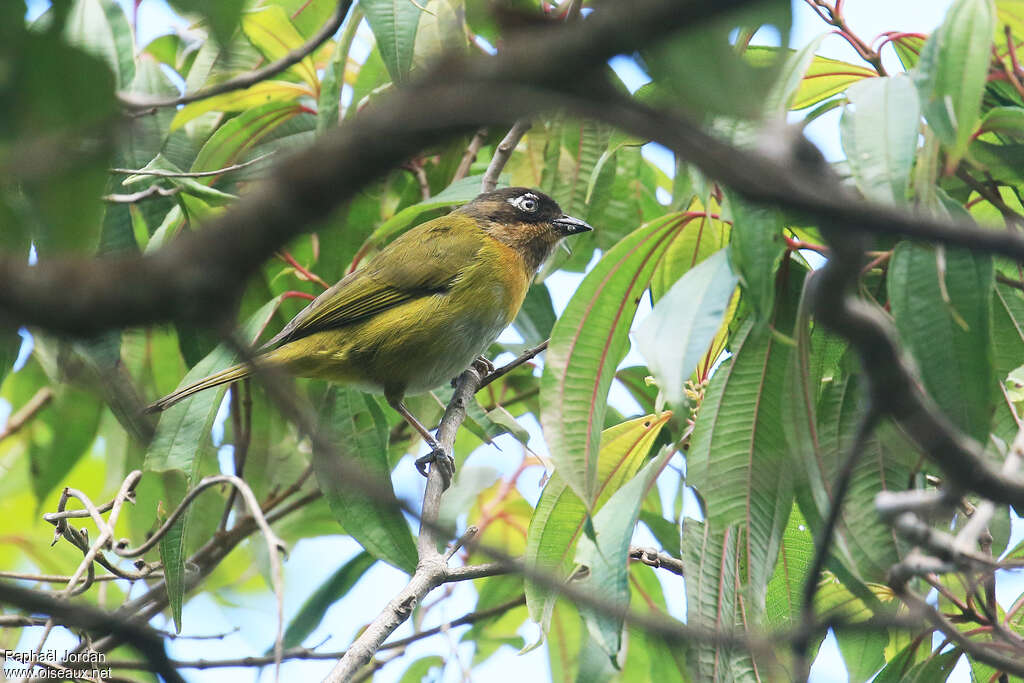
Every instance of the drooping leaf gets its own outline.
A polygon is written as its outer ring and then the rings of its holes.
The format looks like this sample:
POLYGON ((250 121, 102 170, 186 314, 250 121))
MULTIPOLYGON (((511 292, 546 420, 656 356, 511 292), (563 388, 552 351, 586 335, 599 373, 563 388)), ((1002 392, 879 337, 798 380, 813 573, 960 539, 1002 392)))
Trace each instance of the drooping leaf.
MULTIPOLYGON (((191 171, 208 171, 220 169, 237 162, 244 152, 279 125, 302 113, 302 107, 294 102, 272 102, 248 110, 217 129, 200 150, 191 167, 191 171)), ((213 184, 216 180, 216 176, 207 176, 195 179, 204 184, 213 184)))
POLYGON ((403 84, 408 81, 412 66, 416 35, 421 13, 421 8, 409 0, 364 0, 360 3, 376 39, 377 46, 393 82, 397 84, 403 84))
POLYGON ((534 346, 549 338, 556 319, 549 290, 544 283, 536 283, 528 290, 522 306, 513 324, 528 345, 534 346))
POLYGON ((722 250, 705 260, 681 277, 655 306, 650 315, 637 329, 636 340, 639 349, 669 403, 681 409, 684 404, 684 386, 719 329, 738 280, 732 271, 726 250, 722 250))
POLYGON ((387 457, 388 426, 382 410, 373 398, 347 386, 330 386, 321 404, 321 422, 332 435, 337 453, 327 453, 315 448, 313 456, 314 472, 333 512, 345 531, 358 541, 371 555, 411 574, 417 565, 417 554, 411 533, 394 496, 387 457), (332 456, 339 454, 347 465, 356 469, 378 489, 369 493, 342 470, 332 456))
MULTIPOLYGON (((441 192, 428 199, 403 209, 384 222, 375 230, 368 240, 372 244, 381 246, 414 223, 420 215, 428 211, 449 206, 459 206, 473 200, 480 192, 481 176, 470 176, 454 182, 441 192)), ((499 182, 498 188, 508 185, 499 182)))
MULTIPOLYGON (((776 86, 780 95, 788 95, 788 99, 783 100, 791 110, 805 109, 847 89, 851 85, 863 80, 878 76, 873 70, 867 67, 813 54, 812 48, 812 58, 805 63, 805 52, 788 50, 789 56, 783 71, 794 75, 803 73, 794 90, 792 82, 786 82, 784 87, 776 86), (805 65, 802 73, 797 67, 801 64, 805 65)), ((765 46, 749 45, 744 53, 744 57, 753 64, 768 64, 777 59, 779 48, 765 46)), ((808 47, 812 46, 818 41, 813 41, 808 47)))
POLYGON ((212 31, 213 36, 220 45, 224 46, 228 45, 239 23, 240 15, 245 5, 245 0, 219 0, 215 2, 208 2, 204 0, 169 0, 172 7, 183 13, 194 13, 203 17, 208 23, 212 31))
POLYGON ((849 88, 847 95, 850 102, 844 110, 841 126, 842 144, 857 187, 868 199, 883 203, 901 203, 905 201, 918 140, 920 119, 917 93, 910 79, 901 75, 865 80, 849 88))
POLYGON ((943 22, 929 38, 922 49, 920 60, 915 68, 925 116, 929 124, 948 150, 947 168, 953 168, 963 155, 979 121, 982 100, 989 68, 996 17, 994 0, 956 0, 949 9, 943 22))

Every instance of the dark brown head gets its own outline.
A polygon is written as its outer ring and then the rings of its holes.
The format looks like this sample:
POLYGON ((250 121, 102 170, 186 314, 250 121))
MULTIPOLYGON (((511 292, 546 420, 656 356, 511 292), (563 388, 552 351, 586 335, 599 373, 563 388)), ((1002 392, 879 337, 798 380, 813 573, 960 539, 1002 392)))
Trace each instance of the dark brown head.
POLYGON ((589 231, 593 228, 582 220, 565 215, 556 201, 542 192, 524 187, 509 187, 478 195, 473 201, 455 211, 472 217, 478 225, 499 241, 519 250, 523 254, 529 268, 535 271, 548 256, 559 240, 570 235, 589 231))

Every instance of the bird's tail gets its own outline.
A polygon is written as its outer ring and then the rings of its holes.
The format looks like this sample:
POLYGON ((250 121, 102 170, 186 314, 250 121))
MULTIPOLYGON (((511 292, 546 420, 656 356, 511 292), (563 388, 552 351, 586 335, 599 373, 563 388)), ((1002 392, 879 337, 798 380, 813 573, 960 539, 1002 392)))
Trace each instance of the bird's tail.
POLYGON ((239 364, 228 368, 177 390, 153 403, 146 408, 145 413, 159 412, 164 410, 184 399, 206 389, 245 378, 251 374, 251 368, 243 364, 239 364))

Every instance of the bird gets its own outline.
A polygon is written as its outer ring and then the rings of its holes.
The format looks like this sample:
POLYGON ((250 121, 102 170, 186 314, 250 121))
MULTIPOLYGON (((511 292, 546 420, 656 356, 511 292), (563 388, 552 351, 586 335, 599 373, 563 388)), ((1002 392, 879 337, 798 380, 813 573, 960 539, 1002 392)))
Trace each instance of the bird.
MULTIPOLYGON (((300 377, 326 379, 384 395, 386 402, 412 426, 432 450, 415 463, 425 477, 430 463, 437 463, 448 482, 454 472, 454 460, 406 406, 403 397, 429 391, 459 375, 477 359, 489 366, 482 353, 516 317, 536 272, 563 238, 593 230, 587 222, 564 213, 556 201, 540 191, 523 187, 508 187, 484 193, 446 215, 415 226, 384 247, 365 266, 350 273, 313 300, 261 348, 254 362, 300 377)), ((160 412, 195 393, 250 376, 254 368, 243 362, 181 388, 151 404, 146 412, 160 412)))

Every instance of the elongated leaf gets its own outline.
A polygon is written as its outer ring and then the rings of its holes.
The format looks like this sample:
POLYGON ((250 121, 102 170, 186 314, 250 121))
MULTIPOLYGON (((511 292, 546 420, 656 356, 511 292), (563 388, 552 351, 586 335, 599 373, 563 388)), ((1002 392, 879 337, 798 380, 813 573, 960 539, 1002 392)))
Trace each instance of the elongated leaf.
MULTIPOLYGON (((763 611, 767 584, 775 565, 782 533, 791 508, 794 482, 789 470, 793 464, 788 459, 789 448, 782 425, 782 399, 790 348, 775 337, 768 325, 757 325, 749 318, 735 332, 730 343, 733 359, 718 368, 711 381, 697 417, 687 460, 687 483, 695 488, 704 501, 706 521, 715 529, 734 529, 738 534, 748 616, 753 619, 763 611)), ((793 324, 792 297, 786 297, 773 321, 775 329, 789 331, 793 324)), ((799 283, 789 282, 790 290, 799 283)))
POLYGON ((923 101, 923 109, 929 124, 948 149, 947 168, 953 168, 965 151, 978 122, 990 61, 996 17, 994 1, 990 0, 956 0, 949 9, 943 22, 925 43, 920 60, 916 67, 916 77, 923 101))
POLYGON ((898 245, 890 263, 888 289, 894 321, 902 339, 915 358, 925 387, 947 416, 958 426, 982 444, 987 440, 994 385, 991 332, 991 294, 993 286, 993 265, 990 257, 954 249, 945 250, 903 242, 898 245))
MULTIPOLYGON (((683 523, 682 538, 682 557, 686 582, 687 623, 695 627, 711 629, 747 628, 743 590, 741 532, 734 525, 718 531, 709 523, 687 518, 683 523)), ((751 656, 745 649, 720 643, 706 645, 694 643, 690 646, 687 658, 695 680, 713 682, 747 682, 760 680, 751 656)))
POLYGON ((398 84, 407 83, 412 66, 416 35, 421 13, 420 7, 409 0, 362 0, 360 4, 376 39, 377 46, 393 82, 398 84))
POLYGON ((845 109, 841 123, 842 144, 858 189, 869 199, 882 203, 903 203, 906 199, 910 173, 913 166, 919 132, 920 117, 917 91, 907 76, 898 75, 893 77, 866 80, 852 86, 847 93, 850 103, 845 109))
MULTIPOLYGON (((583 502, 560 476, 556 470, 551 476, 532 515, 527 534, 526 563, 540 571, 556 573, 565 578, 571 570, 576 547, 587 521, 587 509, 583 502)), ((598 461, 600 493, 594 508, 599 510, 612 494, 620 488, 636 474, 659 432, 672 414, 666 413, 659 417, 651 415, 626 422, 604 430, 601 437, 602 443, 598 461)), ((526 592, 531 618, 540 623, 546 601, 553 595, 549 588, 527 581, 526 592)))
MULTIPOLYGON (((662 683, 687 683, 690 679, 684 648, 671 645, 661 638, 650 634, 643 628, 637 625, 627 625, 627 638, 628 648, 626 661, 622 669, 622 681, 641 680, 658 681, 662 683)), ((664 594, 655 569, 639 562, 632 562, 629 567, 630 593, 630 609, 638 613, 669 617, 664 594)))
POLYGON ((611 129, 606 125, 587 120, 566 120, 555 124, 548 141, 545 153, 546 162, 541 181, 541 188, 555 199, 567 214, 586 219, 590 218, 586 202, 588 183, 603 153, 608 147, 611 129))
MULTIPOLYGON (((796 97, 810 65, 815 60, 815 55, 821 43, 828 34, 822 33, 813 39, 799 50, 789 52, 780 69, 779 77, 769 92, 765 102, 765 112, 770 116, 783 116, 791 107, 792 101, 796 97)), ((767 64, 773 63, 768 59, 767 64)))
MULTIPOLYGON (((629 603, 628 558, 629 544, 638 519, 642 502, 673 451, 667 448, 610 497, 603 507, 593 516, 594 540, 584 535, 579 541, 576 557, 578 563, 589 568, 589 573, 581 582, 581 586, 617 606, 625 607, 629 603)), ((623 619, 607 612, 584 608, 581 612, 590 634, 610 657, 615 657, 621 648, 623 619)))
POLYGON ((993 132, 1008 135, 1019 139, 1024 137, 1024 109, 1017 107, 995 107, 987 112, 980 125, 979 132, 993 132))
POLYGON ((784 226, 783 216, 777 208, 752 204, 736 196, 729 196, 729 207, 733 223, 729 253, 733 267, 745 295, 761 321, 768 317, 773 309, 775 292, 775 275, 785 250, 782 233, 784 226))
MULTIPOLYGON (((305 41, 303 37, 291 22, 285 10, 280 5, 269 5, 259 10, 243 13, 240 23, 242 30, 250 41, 268 61, 273 62, 302 47, 305 41)), ((313 91, 319 91, 319 81, 312 57, 308 56, 288 69, 303 80, 313 91)))
POLYGON ((313 463, 317 480, 335 516, 346 532, 355 538, 370 554, 411 574, 416 567, 417 555, 412 535, 393 494, 387 455, 388 426, 382 410, 374 399, 352 388, 333 385, 328 391, 321 406, 321 422, 333 437, 332 442, 346 463, 361 470, 368 480, 377 484, 379 491, 392 492, 388 498, 367 494, 344 475, 330 453, 314 450, 313 463))
POLYGON ((347 595, 355 584, 376 561, 369 553, 361 552, 340 567, 329 577, 309 596, 289 623, 284 633, 283 648, 298 647, 319 625, 328 609, 336 602, 347 595))
MULTIPOLYGON (((294 102, 272 102, 248 110, 217 129, 202 147, 190 170, 195 171, 205 171, 223 168, 236 162, 244 153, 275 128, 302 112, 302 107, 294 102)), ((217 180, 215 175, 195 179, 204 184, 212 184, 217 180)))
MULTIPOLYGON (((172 616, 175 626, 176 632, 180 633, 182 624, 182 609, 184 590, 184 539, 187 512, 168 531, 159 541, 158 550, 161 562, 164 568, 165 584, 172 616)), ((162 525, 166 520, 167 516, 160 505, 157 514, 157 522, 162 525)))
POLYGON ((688 380, 719 329, 738 279, 732 271, 726 250, 721 250, 685 274, 655 306, 650 315, 640 326, 636 333, 637 345, 669 403, 680 409, 684 404, 684 384, 688 380))
POLYGON ((614 246, 584 279, 553 329, 541 384, 541 420, 553 460, 560 474, 588 506, 592 507, 599 493, 597 472, 600 429, 603 425, 607 395, 616 367, 627 351, 628 331, 639 301, 665 248, 678 229, 678 219, 673 215, 640 228, 614 246))
POLYGON ((170 132, 175 131, 202 114, 211 111, 231 112, 248 110, 263 105, 277 103, 290 105, 298 98, 304 96, 312 96, 312 92, 304 85, 278 80, 270 80, 260 82, 247 88, 218 95, 188 104, 178 111, 170 125, 170 132))

